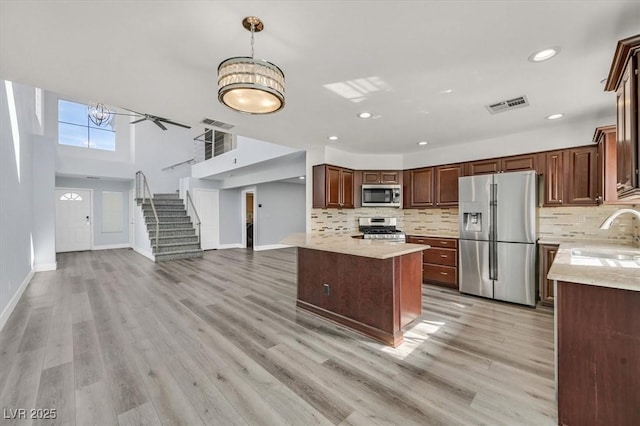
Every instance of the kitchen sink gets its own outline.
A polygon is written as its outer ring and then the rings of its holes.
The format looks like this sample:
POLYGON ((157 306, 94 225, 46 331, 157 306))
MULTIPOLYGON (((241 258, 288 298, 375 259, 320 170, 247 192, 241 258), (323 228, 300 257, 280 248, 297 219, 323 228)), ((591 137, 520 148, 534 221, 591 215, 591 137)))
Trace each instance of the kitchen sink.
POLYGON ((640 252, 634 251, 621 251, 610 249, 592 249, 571 249, 571 257, 590 258, 608 259, 617 260, 622 260, 640 262, 640 252))

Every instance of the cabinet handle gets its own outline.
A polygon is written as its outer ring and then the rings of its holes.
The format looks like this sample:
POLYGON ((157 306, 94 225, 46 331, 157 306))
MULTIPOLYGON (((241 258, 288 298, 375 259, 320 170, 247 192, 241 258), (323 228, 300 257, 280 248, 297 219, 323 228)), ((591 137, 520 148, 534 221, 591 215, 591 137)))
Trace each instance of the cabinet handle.
POLYGON ((440 257, 443 258, 447 258, 448 256, 449 255, 445 255, 441 254, 440 257))
POLYGON ((440 243, 444 245, 448 245, 448 242, 446 241, 440 241, 440 243))
POLYGON ((448 273, 444 272, 440 272, 441 275, 448 275, 448 273))
POLYGON ((422 243, 425 241, 422 239, 417 240, 418 242, 422 243))

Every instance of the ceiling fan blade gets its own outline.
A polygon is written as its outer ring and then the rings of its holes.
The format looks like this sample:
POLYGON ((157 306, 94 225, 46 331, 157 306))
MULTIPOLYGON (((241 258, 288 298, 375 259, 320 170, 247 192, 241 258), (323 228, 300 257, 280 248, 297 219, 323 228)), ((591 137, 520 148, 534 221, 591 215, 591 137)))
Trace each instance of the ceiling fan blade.
POLYGON ((163 130, 167 130, 167 128, 157 119, 153 119, 155 120, 152 120, 155 124, 163 130))
POLYGON ((162 118, 158 118, 158 120, 163 122, 169 124, 189 129, 192 127, 190 126, 179 123, 166 119, 162 118))
POLYGON ((130 124, 135 124, 141 122, 145 120, 147 120, 147 118, 143 116, 143 117, 137 120, 130 122, 130 124))

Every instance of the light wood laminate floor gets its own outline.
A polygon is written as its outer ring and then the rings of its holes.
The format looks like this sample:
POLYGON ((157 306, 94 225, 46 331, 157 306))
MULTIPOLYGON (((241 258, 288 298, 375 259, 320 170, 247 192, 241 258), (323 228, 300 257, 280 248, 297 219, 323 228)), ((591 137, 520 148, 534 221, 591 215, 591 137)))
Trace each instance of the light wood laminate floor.
POLYGON ((206 252, 203 258, 155 264, 128 249, 116 250, 58 254, 58 271, 36 273, 0 336, 0 423, 4 425, 32 423, 4 418, 15 409, 56 409, 55 424, 98 425, 152 425, 156 424, 215 425, 390 425, 482 424, 493 425, 550 425, 556 423, 553 373, 553 315, 549 309, 532 309, 466 296, 433 286, 423 286, 423 320, 405 336, 405 343, 396 349, 385 347, 346 329, 295 308, 295 248, 258 252, 236 249, 206 252))

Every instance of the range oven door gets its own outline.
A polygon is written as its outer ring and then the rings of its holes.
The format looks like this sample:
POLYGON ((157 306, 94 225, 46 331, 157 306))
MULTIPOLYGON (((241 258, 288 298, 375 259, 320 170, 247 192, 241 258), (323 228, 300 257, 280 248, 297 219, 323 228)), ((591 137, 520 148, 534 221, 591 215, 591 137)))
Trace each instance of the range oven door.
POLYGON ((402 198, 401 193, 401 185, 362 185, 362 207, 401 207, 402 198))

